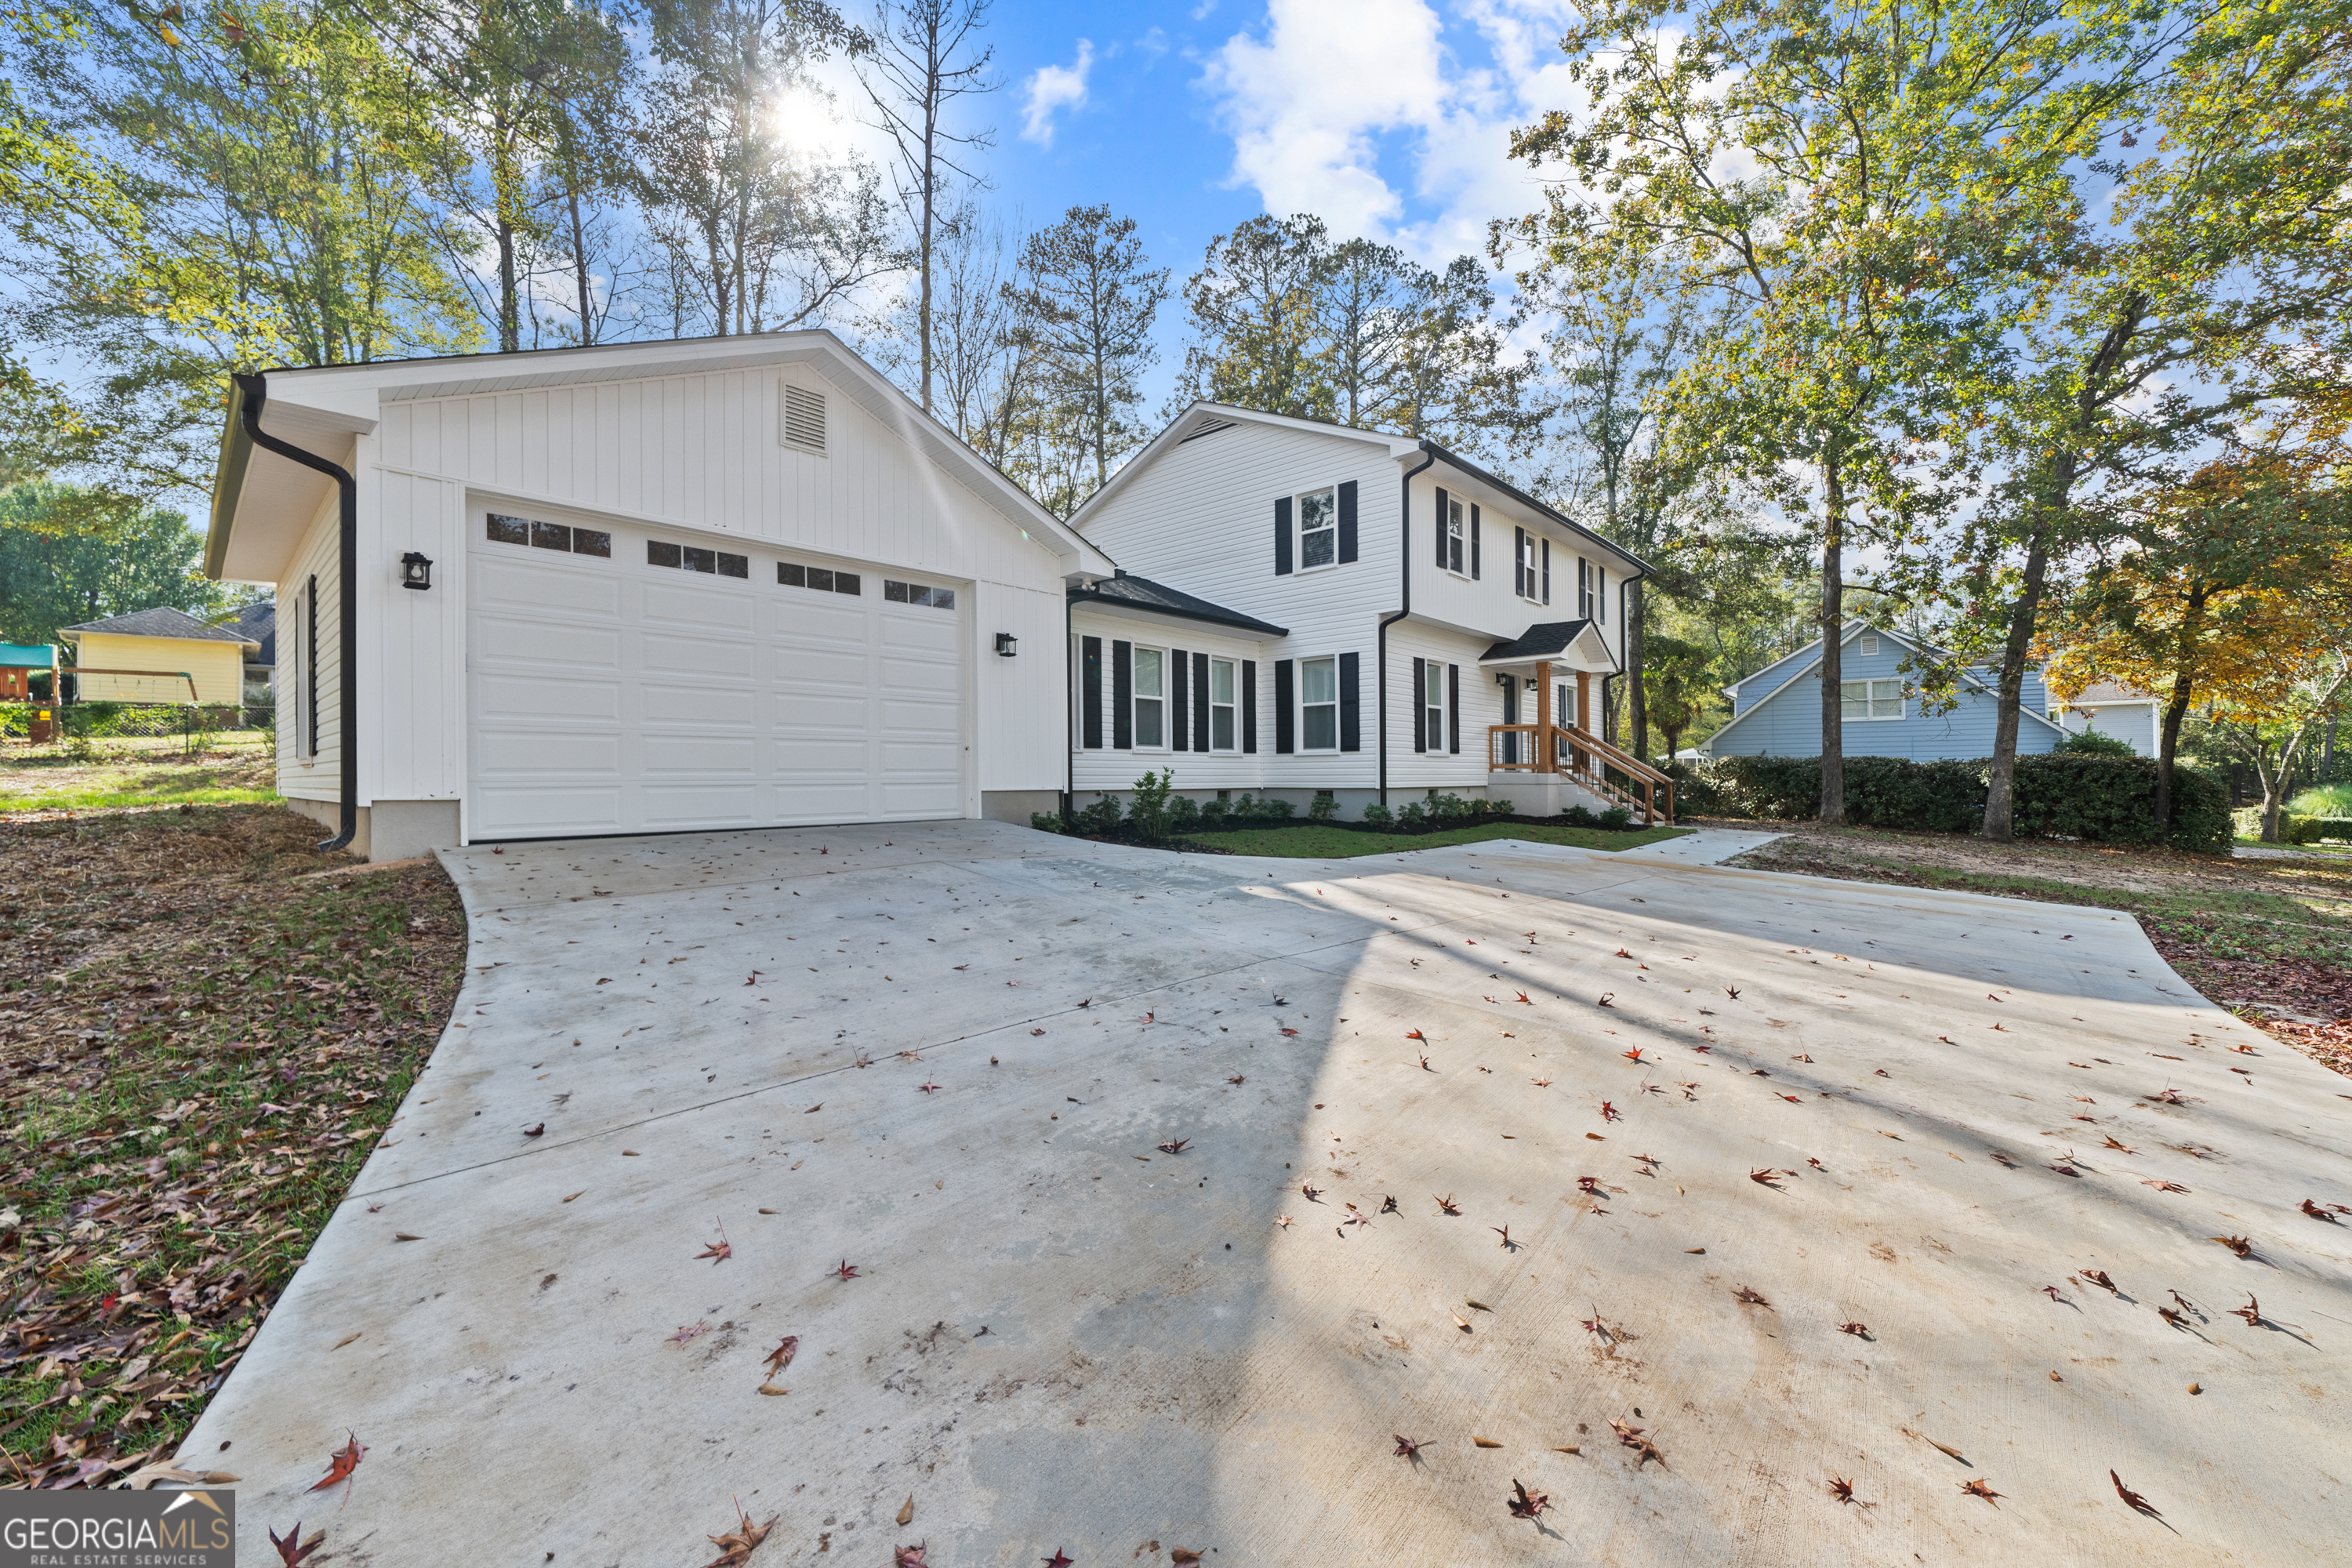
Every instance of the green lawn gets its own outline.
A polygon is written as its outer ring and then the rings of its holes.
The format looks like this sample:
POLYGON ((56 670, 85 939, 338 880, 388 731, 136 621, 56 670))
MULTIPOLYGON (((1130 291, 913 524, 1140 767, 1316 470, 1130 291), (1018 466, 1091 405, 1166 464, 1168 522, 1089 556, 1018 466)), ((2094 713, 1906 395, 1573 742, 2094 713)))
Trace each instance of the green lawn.
POLYGON ((60 754, 0 757, 0 814, 69 810, 76 811, 197 805, 264 804, 276 801, 273 759, 257 744, 211 751, 194 758, 157 750, 144 752, 110 746, 86 761, 60 754))
POLYGON ((1187 834, 1185 842, 1238 854, 1285 858, 1335 858, 1389 854, 1473 843, 1514 839, 1609 851, 1622 850, 1683 836, 1692 830, 1668 827, 1618 832, 1566 826, 1488 823, 1415 836, 1370 833, 1327 824, 1306 824, 1187 834))

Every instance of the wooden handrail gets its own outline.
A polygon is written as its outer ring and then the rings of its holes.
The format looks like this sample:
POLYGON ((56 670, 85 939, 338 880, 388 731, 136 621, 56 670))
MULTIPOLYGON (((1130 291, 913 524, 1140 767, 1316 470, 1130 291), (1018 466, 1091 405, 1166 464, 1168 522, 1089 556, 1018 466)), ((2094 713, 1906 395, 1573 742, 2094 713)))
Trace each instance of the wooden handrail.
POLYGON ((1646 824, 1674 819, 1674 783, 1670 775, 1578 726, 1546 723, 1489 725, 1489 770, 1563 773, 1575 776, 1596 794, 1643 811, 1646 824), (1530 743, 1523 759, 1506 762, 1500 759, 1500 737, 1527 734, 1530 743), (1606 776, 1612 767, 1624 775, 1636 787, 1622 788, 1606 776), (1657 794, 1662 787, 1664 793, 1662 810, 1657 794))

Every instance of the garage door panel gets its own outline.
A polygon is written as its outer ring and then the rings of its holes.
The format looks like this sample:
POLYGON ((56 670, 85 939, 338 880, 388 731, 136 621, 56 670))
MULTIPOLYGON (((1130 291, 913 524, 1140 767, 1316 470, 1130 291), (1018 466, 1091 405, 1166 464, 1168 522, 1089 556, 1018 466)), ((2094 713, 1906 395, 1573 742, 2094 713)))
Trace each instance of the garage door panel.
POLYGON ((637 657, 644 670, 667 674, 696 674, 717 679, 748 680, 753 677, 758 665, 757 648, 748 641, 730 641, 713 637, 686 637, 649 631, 640 636, 637 657))
POLYGON ((615 680, 605 679, 550 679, 542 675, 484 675, 478 679, 476 710, 479 719, 546 721, 585 720, 617 722, 621 717, 622 686, 615 680))
POLYGON ((575 617, 612 620, 619 615, 622 584, 617 578, 593 568, 565 569, 548 560, 515 560, 478 553, 475 558, 470 592, 476 608, 487 611, 507 610, 561 622, 575 617))
MULTIPOLYGON (((579 558, 476 542, 471 565, 468 666, 472 782, 467 807, 470 833, 485 838, 951 816, 962 812, 967 757, 961 742, 964 627, 960 615, 887 605, 877 592, 856 597, 770 585, 774 560, 755 555, 748 582, 644 566, 644 536, 615 529, 611 558, 579 558)), ((881 569, 865 574, 878 591, 881 569)))
POLYGON ((520 727, 478 732, 473 746, 478 775, 485 778, 620 776, 622 746, 618 734, 568 731, 551 726, 536 731, 520 727))
POLYGON ((540 668, 615 671, 621 667, 622 638, 618 631, 518 621, 505 616, 481 616, 475 621, 472 652, 478 658, 540 668))
POLYGON ((749 590, 718 588, 713 578, 707 586, 696 582, 699 574, 688 575, 684 584, 647 584, 641 585, 642 614, 646 622, 695 627, 723 627, 744 633, 753 630, 758 608, 749 590))

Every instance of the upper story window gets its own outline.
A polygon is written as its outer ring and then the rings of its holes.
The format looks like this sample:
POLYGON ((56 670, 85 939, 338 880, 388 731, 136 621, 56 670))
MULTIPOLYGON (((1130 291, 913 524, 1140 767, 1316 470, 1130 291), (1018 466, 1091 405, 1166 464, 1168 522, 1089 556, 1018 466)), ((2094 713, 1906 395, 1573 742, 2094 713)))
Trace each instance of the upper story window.
POLYGON ((1458 574, 1466 574, 1465 553, 1466 511, 1465 501, 1450 496, 1445 500, 1446 514, 1444 521, 1444 563, 1446 570, 1458 574))
POLYGON ((1337 751, 1339 733, 1337 658, 1326 657, 1300 661, 1300 708, 1302 751, 1337 751))
POLYGON ((1165 655, 1160 649, 1138 647, 1133 650, 1134 709, 1134 744, 1139 749, 1163 747, 1167 743, 1165 724, 1166 704, 1164 679, 1165 655))
POLYGON ((1211 750, 1217 752, 1232 752, 1237 749, 1238 728, 1236 712, 1237 676, 1235 661, 1213 658, 1210 662, 1211 750))
POLYGON ((1593 618, 1595 603, 1594 573, 1592 562, 1580 556, 1578 563, 1579 617, 1588 619, 1593 618))
POLYGON ((1329 488, 1299 495, 1297 499, 1301 570, 1334 565, 1338 560, 1338 509, 1336 489, 1329 488))
POLYGON ((1549 604, 1550 599, 1550 542, 1520 527, 1515 531, 1515 589, 1520 596, 1532 602, 1549 604))
POLYGON ((1850 721, 1900 720, 1906 716, 1903 683, 1900 679, 1848 680, 1841 682, 1841 717, 1850 721))
POLYGON ((1864 636, 1858 639, 1858 652, 1865 656, 1875 656, 1879 651, 1879 638, 1875 636, 1864 636))

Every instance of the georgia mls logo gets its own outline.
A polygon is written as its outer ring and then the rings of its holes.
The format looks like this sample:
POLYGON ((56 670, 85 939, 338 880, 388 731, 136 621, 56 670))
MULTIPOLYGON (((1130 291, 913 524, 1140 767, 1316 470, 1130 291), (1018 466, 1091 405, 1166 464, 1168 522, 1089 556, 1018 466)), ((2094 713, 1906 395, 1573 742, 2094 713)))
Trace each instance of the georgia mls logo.
POLYGON ((135 1491, 0 1491, 0 1568, 235 1568, 235 1494, 225 1490, 135 1491))

